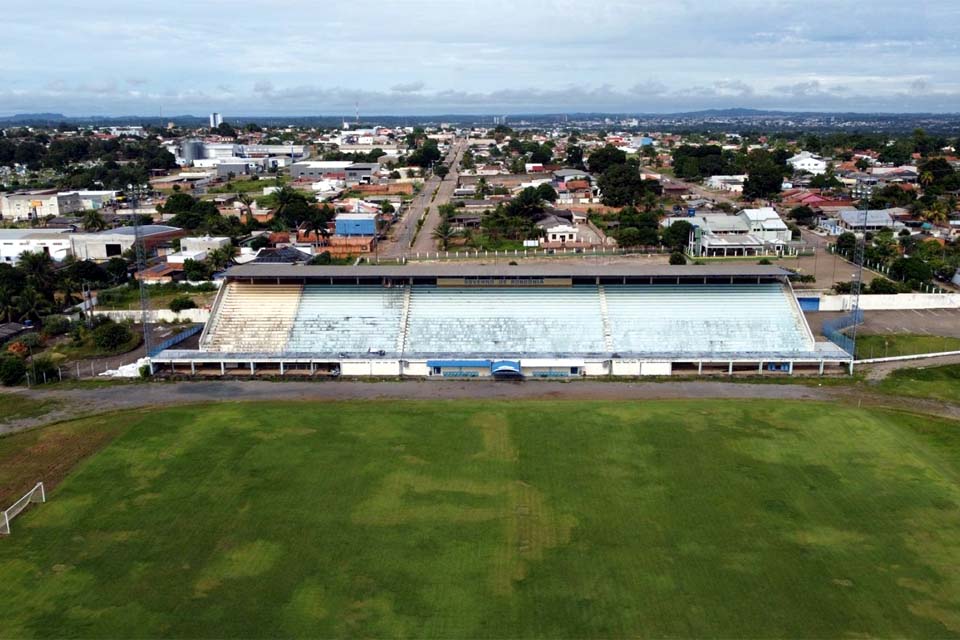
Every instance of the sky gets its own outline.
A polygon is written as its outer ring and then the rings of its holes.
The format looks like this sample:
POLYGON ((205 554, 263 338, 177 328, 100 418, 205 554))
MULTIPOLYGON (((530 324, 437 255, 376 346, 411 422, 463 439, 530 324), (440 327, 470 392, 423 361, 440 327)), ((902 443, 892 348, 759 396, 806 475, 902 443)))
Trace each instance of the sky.
POLYGON ((31 112, 54 112, 72 116, 105 115, 170 116, 218 111, 226 115, 352 115, 358 103, 361 115, 573 113, 577 112, 656 113, 734 107, 807 111, 906 112, 960 112, 960 3, 956 0, 830 0, 268 0, 35 0, 11 3, 3 9, 4 38, 0 43, 0 116, 31 112))

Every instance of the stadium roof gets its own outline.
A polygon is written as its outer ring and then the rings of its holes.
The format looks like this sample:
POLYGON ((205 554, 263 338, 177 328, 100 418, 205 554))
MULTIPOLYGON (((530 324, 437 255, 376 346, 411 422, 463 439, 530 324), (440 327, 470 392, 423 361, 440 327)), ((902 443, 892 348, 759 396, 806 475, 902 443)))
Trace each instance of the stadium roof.
POLYGON ((563 261, 558 263, 521 265, 464 263, 385 265, 320 265, 260 264, 250 263, 233 267, 226 272, 227 277, 240 278, 306 278, 427 277, 653 277, 746 277, 779 278, 791 275, 790 271, 774 265, 737 264, 684 265, 616 264, 600 265, 582 261, 563 261))

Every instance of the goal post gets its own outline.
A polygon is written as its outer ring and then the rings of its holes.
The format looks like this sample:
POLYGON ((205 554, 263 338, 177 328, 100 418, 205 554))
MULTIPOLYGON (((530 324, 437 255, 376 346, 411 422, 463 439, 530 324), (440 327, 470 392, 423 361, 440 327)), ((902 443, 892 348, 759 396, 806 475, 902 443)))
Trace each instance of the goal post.
POLYGON ((46 501, 44 483, 39 481, 34 487, 7 509, 0 513, 0 535, 9 535, 11 532, 11 521, 32 503, 42 503, 46 501))

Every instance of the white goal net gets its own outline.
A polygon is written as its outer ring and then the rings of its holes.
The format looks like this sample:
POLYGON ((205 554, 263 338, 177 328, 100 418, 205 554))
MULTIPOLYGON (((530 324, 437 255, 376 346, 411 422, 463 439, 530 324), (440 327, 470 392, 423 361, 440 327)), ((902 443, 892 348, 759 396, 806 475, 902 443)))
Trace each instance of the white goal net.
POLYGON ((38 482, 35 486, 9 508, 4 511, 0 512, 0 534, 10 535, 11 531, 10 522, 32 503, 41 503, 46 501, 45 496, 45 490, 42 482, 38 482))

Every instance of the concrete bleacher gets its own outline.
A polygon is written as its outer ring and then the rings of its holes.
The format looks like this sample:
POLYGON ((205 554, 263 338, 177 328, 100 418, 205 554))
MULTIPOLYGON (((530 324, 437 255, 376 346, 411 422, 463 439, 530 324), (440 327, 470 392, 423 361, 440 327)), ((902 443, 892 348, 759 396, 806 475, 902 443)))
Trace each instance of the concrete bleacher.
POLYGON ((421 285, 389 288, 357 285, 291 285, 228 283, 202 342, 202 349, 215 352, 361 355, 371 353, 415 357, 441 354, 488 357, 507 355, 528 356, 613 354, 681 358, 688 356, 813 353, 815 343, 789 289, 780 284, 711 285, 622 285, 558 287, 438 287, 421 285))
POLYGON ((212 323, 203 344, 205 350, 223 352, 256 353, 275 353, 283 351, 295 318, 300 300, 302 287, 298 285, 280 285, 229 283, 213 315, 212 323))
POLYGON ((472 354, 580 354, 605 352, 598 288, 594 286, 580 286, 569 288, 452 288, 423 286, 413 288, 409 312, 405 352, 409 354, 425 353, 472 354))
POLYGON ((388 353, 395 353, 401 327, 404 287, 388 288, 361 286, 319 286, 309 285, 304 288, 301 301, 286 348, 290 353, 347 353, 356 354, 382 350, 388 353))
POLYGON ((745 285, 666 285, 606 286, 607 313, 614 349, 621 353, 689 354, 727 354, 813 352, 814 345, 804 320, 790 298, 792 294, 780 284, 745 285))

